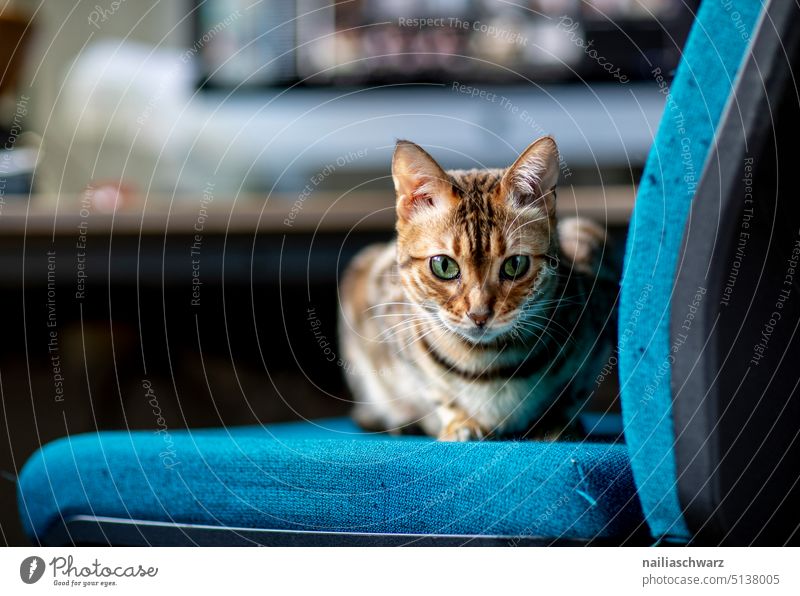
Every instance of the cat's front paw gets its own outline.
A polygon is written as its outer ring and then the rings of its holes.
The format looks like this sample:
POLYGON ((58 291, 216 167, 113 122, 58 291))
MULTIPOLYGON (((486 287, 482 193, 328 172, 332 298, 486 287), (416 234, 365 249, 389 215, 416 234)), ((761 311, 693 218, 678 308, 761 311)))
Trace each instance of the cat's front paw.
POLYGON ((473 419, 462 416, 457 416, 442 427, 442 429, 439 433, 438 440, 443 441, 458 442, 462 442, 474 440, 480 440, 486 438, 487 434, 479 424, 473 419))

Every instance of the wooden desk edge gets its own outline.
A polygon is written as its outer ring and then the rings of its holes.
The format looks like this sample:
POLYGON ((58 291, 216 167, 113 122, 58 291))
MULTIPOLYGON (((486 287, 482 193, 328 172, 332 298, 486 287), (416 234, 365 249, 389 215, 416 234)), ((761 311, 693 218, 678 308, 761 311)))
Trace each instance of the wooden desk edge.
MULTIPOLYGON (((0 204, 0 232, 3 237, 27 235, 92 235, 113 233, 122 235, 267 234, 283 234, 350 231, 388 231, 394 228, 394 198, 386 193, 366 193, 343 195, 332 193, 318 193, 301 202, 297 196, 284 194, 270 196, 242 195, 234 199, 225 196, 203 206, 200 201, 185 197, 148 197, 148 201, 113 214, 81 210, 78 196, 34 196, 29 210, 27 197, 5 196, 0 204)), ((559 192, 558 207, 560 217, 575 215, 592 219, 607 226, 627 225, 633 207, 636 189, 632 186, 609 186, 604 187, 562 187, 559 192)))

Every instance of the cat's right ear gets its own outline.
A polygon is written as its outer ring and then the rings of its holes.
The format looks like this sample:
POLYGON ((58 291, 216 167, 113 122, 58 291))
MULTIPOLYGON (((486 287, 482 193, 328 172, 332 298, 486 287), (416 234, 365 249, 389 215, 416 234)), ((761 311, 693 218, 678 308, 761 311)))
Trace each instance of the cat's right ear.
POLYGON ((392 162, 392 173, 396 194, 396 204, 398 217, 402 220, 408 220, 417 212, 444 207, 453 201, 452 180, 429 154, 416 144, 405 140, 399 140, 396 145, 392 162))

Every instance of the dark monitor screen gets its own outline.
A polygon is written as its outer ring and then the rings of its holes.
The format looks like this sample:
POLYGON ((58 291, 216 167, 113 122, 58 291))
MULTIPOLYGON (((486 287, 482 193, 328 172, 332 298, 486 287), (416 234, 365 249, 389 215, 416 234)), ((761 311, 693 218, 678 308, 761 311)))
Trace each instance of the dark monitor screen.
POLYGON ((694 3, 681 0, 510 0, 351 0, 332 4, 319 0, 214 0, 195 3, 196 40, 192 52, 200 59, 201 85, 225 88, 301 85, 315 86, 445 82, 453 79, 478 84, 518 84, 530 80, 546 82, 596 81, 625 82, 647 79, 656 66, 667 72, 674 68, 693 17, 694 3))

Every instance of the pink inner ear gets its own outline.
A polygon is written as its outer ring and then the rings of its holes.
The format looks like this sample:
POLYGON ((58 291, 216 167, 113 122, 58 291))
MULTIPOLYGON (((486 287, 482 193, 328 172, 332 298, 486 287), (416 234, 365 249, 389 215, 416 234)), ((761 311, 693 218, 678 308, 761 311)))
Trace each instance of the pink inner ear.
POLYGON ((510 200, 517 208, 524 208, 536 206, 542 209, 547 215, 551 217, 555 215, 555 192, 554 190, 543 193, 536 189, 533 194, 519 192, 519 190, 512 190, 510 194, 510 200))
POLYGON ((432 207, 434 206, 434 200, 432 196, 426 192, 414 192, 411 197, 413 203, 420 203, 432 207))

